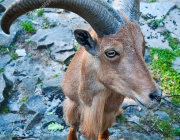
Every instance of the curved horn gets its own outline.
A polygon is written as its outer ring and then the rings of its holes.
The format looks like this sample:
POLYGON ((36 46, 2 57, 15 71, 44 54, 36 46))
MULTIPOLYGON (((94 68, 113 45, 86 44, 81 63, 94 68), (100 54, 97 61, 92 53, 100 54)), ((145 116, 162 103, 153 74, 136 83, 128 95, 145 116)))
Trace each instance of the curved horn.
POLYGON ((139 21, 140 11, 140 0, 118 0, 120 1, 116 1, 113 5, 115 6, 113 7, 117 7, 114 5, 118 5, 117 9, 121 9, 131 20, 132 21, 139 21))
POLYGON ((17 0, 10 6, 4 14, 1 21, 1 25, 2 29, 5 33, 9 34, 9 29, 14 20, 18 17, 29 11, 43 7, 53 8, 60 8, 64 9, 69 10, 79 15, 87 21, 92 27, 95 30, 99 37, 101 37, 104 35, 108 35, 116 33, 116 32, 122 24, 126 24, 122 18, 119 13, 115 10, 107 3, 102 0, 48 0, 50 1, 42 0, 17 0))

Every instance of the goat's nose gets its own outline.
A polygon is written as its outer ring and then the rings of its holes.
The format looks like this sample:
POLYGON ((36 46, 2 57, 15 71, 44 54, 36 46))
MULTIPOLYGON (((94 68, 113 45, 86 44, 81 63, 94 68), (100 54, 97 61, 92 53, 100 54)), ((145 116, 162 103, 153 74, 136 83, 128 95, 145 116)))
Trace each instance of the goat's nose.
POLYGON ((161 100, 161 95, 157 93, 151 93, 149 96, 152 102, 153 101, 158 102, 158 104, 161 100))

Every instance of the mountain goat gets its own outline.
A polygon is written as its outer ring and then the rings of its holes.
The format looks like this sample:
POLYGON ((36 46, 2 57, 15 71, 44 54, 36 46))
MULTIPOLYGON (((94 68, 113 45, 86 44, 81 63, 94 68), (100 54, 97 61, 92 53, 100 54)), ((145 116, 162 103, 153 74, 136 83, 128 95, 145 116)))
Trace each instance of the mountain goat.
POLYGON ((88 139, 108 140, 109 134, 108 128, 112 125, 121 104, 126 96, 132 98, 140 105, 146 108, 155 108, 160 102, 161 95, 158 87, 151 76, 143 58, 145 50, 145 46, 144 39, 139 26, 135 21, 137 21, 139 16, 139 10, 140 0, 120 0, 120 6, 118 11, 112 8, 109 4, 102 0, 49 0, 48 3, 44 0, 17 0, 7 9, 3 16, 1 23, 2 30, 9 35, 9 29, 14 20, 21 15, 29 11, 42 7, 46 3, 46 7, 55 8, 61 8, 72 11, 82 17, 93 27, 87 31, 79 29, 74 31, 74 34, 77 41, 82 46, 76 53, 66 73, 62 83, 62 88, 66 97, 63 108, 67 121, 70 125, 70 132, 67 138, 69 140, 77 140, 76 131, 79 126, 81 126, 81 133, 88 139))

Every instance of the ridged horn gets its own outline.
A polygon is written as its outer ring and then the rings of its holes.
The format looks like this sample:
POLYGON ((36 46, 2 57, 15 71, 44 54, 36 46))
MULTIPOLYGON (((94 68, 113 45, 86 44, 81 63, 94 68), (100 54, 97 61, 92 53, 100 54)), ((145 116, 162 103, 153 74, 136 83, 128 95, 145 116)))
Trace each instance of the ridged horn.
POLYGON ((140 13, 140 0, 117 0, 119 1, 115 1, 115 3, 113 5, 114 7, 121 10, 129 17, 131 21, 139 21, 140 13), (119 7, 116 7, 117 6, 119 7))
POLYGON ((99 37, 103 37, 103 35, 108 35, 116 33, 116 32, 122 24, 126 24, 125 23, 123 19, 119 13, 114 9, 106 2, 103 1, 105 0, 48 0, 50 1, 44 0, 17 0, 11 4, 4 14, 1 21, 1 26, 3 31, 8 34, 10 33, 9 31, 10 27, 14 20, 25 13, 35 9, 37 9, 41 8, 45 6, 47 8, 60 8, 68 10, 73 12, 77 14, 86 20, 92 27, 95 30, 99 37))

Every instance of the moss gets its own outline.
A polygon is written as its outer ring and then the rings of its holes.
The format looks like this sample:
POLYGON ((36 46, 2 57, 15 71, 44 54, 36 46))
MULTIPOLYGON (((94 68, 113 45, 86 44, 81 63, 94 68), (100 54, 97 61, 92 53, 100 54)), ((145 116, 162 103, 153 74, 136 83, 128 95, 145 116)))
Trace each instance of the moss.
POLYGON ((54 78, 58 77, 60 75, 58 74, 54 74, 53 77, 54 78))
POLYGON ((21 101, 23 103, 27 101, 28 99, 28 97, 24 97, 21 101))
POLYGON ((3 106, 1 109, 0 113, 7 114, 5 113, 9 113, 9 108, 7 106, 3 106))
POLYGON ((0 69, 0 73, 1 73, 5 72, 5 68, 1 68, 3 69, 0 69))
POLYGON ((32 33, 36 31, 36 30, 32 25, 31 23, 25 22, 21 22, 20 24, 27 32, 32 33))
POLYGON ((44 11, 45 10, 41 9, 37 11, 38 18, 39 17, 41 17, 43 15, 44 11))
POLYGON ((156 0, 150 0, 150 2, 156 2, 156 0))
POLYGON ((12 52, 10 55, 13 60, 14 60, 18 59, 18 55, 19 54, 12 52))

